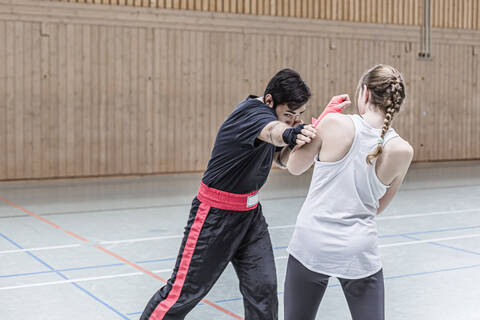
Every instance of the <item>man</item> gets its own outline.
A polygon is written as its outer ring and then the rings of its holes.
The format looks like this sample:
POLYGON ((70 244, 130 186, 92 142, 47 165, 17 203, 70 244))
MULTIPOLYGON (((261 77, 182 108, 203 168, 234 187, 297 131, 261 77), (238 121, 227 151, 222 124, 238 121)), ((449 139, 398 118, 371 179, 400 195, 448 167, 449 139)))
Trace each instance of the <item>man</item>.
POLYGON ((296 71, 285 69, 278 72, 270 81, 262 98, 250 96, 240 103, 222 125, 218 132, 210 161, 204 174, 198 195, 193 200, 189 218, 173 274, 166 284, 149 301, 141 317, 142 320, 182 320, 207 294, 228 264, 232 262, 240 282, 240 290, 244 298, 245 320, 272 320, 278 318, 276 271, 272 247, 267 225, 263 216, 261 206, 258 202, 258 191, 266 181, 274 159, 279 166, 284 168, 292 148, 311 142, 315 135, 315 129, 311 126, 304 126, 299 119, 311 95, 310 90, 296 71))

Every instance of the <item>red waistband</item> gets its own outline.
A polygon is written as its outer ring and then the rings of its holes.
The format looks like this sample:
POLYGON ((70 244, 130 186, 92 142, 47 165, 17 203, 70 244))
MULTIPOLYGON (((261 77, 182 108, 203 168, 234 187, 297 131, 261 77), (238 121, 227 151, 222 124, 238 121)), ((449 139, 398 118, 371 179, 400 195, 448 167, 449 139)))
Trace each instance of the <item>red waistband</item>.
POLYGON ((206 204, 212 207, 224 210, 237 211, 246 211, 254 209, 258 206, 258 191, 255 191, 248 194, 236 194, 223 191, 208 187, 202 181, 197 197, 201 202, 206 204))

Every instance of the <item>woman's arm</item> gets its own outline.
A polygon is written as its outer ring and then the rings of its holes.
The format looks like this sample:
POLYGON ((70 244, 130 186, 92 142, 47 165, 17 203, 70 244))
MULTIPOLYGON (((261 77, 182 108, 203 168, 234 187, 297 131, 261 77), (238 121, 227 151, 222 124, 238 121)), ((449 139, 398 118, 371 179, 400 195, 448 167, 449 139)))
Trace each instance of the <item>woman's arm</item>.
POLYGON ((299 175, 308 170, 314 161, 315 156, 319 153, 322 144, 322 140, 321 136, 322 132, 326 132, 337 129, 339 123, 335 114, 338 114, 351 104, 348 94, 343 94, 338 96, 334 96, 318 119, 313 119, 315 124, 311 125, 317 130, 315 136, 309 144, 295 147, 291 153, 287 165, 287 167, 290 173, 294 175, 299 175))
POLYGON ((392 150, 385 152, 387 159, 383 160, 389 163, 388 167, 398 169, 395 170, 396 174, 391 183, 385 194, 379 201, 379 207, 377 210, 377 214, 379 214, 387 207, 394 197, 401 185, 407 173, 409 167, 413 158, 414 150, 408 143, 404 143, 400 145, 394 146, 392 150))
POLYGON ((315 156, 319 153, 321 146, 322 142, 319 131, 321 127, 320 125, 317 129, 317 133, 314 139, 312 139, 311 143, 305 145, 301 147, 297 147, 293 149, 289 156, 287 164, 287 168, 290 173, 294 175, 299 175, 303 173, 308 170, 314 161, 315 156))

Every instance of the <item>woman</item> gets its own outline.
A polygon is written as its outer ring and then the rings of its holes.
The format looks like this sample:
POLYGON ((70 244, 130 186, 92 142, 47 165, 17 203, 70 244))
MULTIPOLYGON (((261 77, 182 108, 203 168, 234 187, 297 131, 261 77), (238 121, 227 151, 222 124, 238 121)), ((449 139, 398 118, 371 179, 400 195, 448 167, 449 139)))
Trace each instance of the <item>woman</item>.
MULTIPOLYGON (((314 320, 330 276, 339 278, 352 315, 353 320, 384 320, 384 291, 382 267, 378 250, 375 216, 385 209, 401 185, 413 157, 413 148, 390 127, 393 118, 400 110, 405 98, 405 85, 401 73, 389 65, 377 65, 366 72, 360 80, 357 90, 358 115, 344 115, 337 113, 328 114, 318 125, 316 138, 312 142, 293 152, 290 156, 287 166, 292 174, 299 175, 308 169, 314 161, 315 166, 309 191, 298 217, 295 230, 288 248, 289 256, 284 294, 285 320, 314 320)), ((350 101, 346 94, 343 99, 350 101)))

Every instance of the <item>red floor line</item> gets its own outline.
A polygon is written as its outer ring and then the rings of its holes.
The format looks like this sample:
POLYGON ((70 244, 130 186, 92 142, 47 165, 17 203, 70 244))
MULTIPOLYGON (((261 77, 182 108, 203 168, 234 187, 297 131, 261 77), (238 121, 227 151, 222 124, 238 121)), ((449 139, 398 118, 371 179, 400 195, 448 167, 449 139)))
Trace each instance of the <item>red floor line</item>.
POLYGON ((68 230, 64 230, 64 232, 84 242, 89 242, 88 240, 68 230))
MULTIPOLYGON (((94 247, 124 262, 142 272, 150 276, 163 282, 167 282, 168 281, 159 276, 118 255, 98 245, 94 247)), ((0 199, 10 205, 26 213, 33 217, 38 219, 58 229, 62 229, 61 227, 50 221, 13 203, 10 201, 0 196, 0 199)), ((201 301, 209 305, 222 312, 236 319, 240 320, 244 320, 243 318, 236 314, 208 300, 204 299, 201 301)), ((67 230, 62 230, 72 236, 76 238, 85 242, 89 242, 88 240, 74 233, 67 230)))
MULTIPOLYGON (((155 274, 122 257, 98 245, 94 247, 112 256, 141 271, 163 282, 167 282, 167 280, 162 278, 155 274)), ((201 301, 232 317, 239 320, 244 320, 243 318, 236 314, 208 300, 204 299, 201 301)))
POLYGON ((231 316, 236 319, 240 320, 244 320, 245 319, 239 316, 240 315, 235 314, 224 308, 207 300, 203 299, 202 302, 209 305, 226 314, 231 316))
POLYGON ((147 274, 163 282, 167 282, 167 280, 155 274, 128 260, 98 245, 95 245, 95 249, 96 248, 102 251, 131 266, 146 274, 147 274))
POLYGON ((40 220, 58 229, 61 229, 61 227, 50 221, 40 216, 36 215, 36 214, 25 209, 19 206, 2 197, 0 197, 0 201, 1 200, 14 207, 30 215, 31 216, 40 220))

